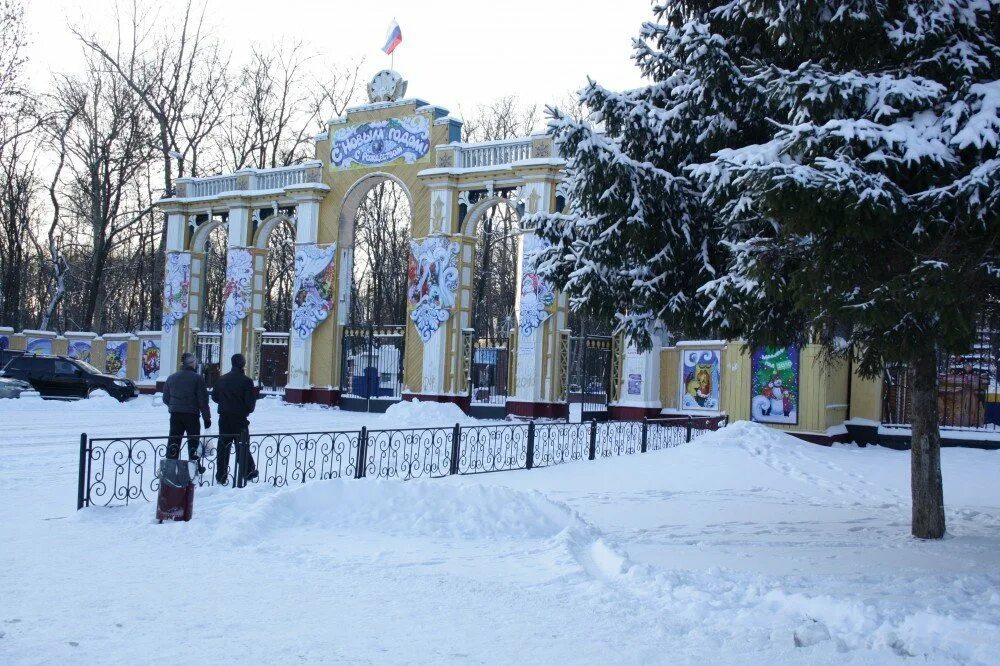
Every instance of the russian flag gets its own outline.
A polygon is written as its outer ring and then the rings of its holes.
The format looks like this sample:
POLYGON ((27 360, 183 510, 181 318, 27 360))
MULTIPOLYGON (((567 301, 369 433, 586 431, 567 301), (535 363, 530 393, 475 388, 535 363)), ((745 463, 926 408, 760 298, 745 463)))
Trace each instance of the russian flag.
POLYGON ((388 33, 385 44, 382 49, 387 55, 392 54, 395 49, 402 41, 402 35, 398 22, 394 19, 389 27, 388 33))

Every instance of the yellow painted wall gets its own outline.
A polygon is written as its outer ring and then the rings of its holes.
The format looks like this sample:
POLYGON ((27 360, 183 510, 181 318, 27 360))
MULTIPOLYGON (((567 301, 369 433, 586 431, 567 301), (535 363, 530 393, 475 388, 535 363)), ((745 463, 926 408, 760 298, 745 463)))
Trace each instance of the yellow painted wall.
POLYGON ((92 354, 91 365, 104 372, 106 359, 106 342, 103 338, 97 337, 92 344, 92 354))
POLYGON ((53 340, 53 353, 57 355, 66 355, 68 352, 68 340, 64 338, 57 338, 53 340))
MULTIPOLYGON (((346 196, 357 182, 372 174, 388 174, 403 182, 411 197, 411 237, 418 240, 429 234, 430 216, 429 190, 417 177, 417 173, 434 165, 436 158, 434 146, 450 142, 448 125, 433 125, 434 117, 429 111, 422 111, 431 121, 431 148, 426 157, 409 166, 401 161, 377 167, 332 168, 330 164, 330 138, 315 143, 316 159, 323 161, 323 181, 331 190, 320 203, 318 241, 321 245, 337 242, 337 261, 339 266, 344 247, 339 237, 340 215, 346 196)), ((318 326, 312 335, 311 383, 315 386, 339 386, 342 329, 337 323, 335 314, 318 326)), ((407 316, 404 364, 404 384, 411 390, 421 390, 422 342, 407 316)), ((330 133, 346 127, 366 122, 416 114, 416 102, 407 104, 352 111, 347 114, 347 122, 332 124, 328 127, 330 133)), ((336 284, 336 293, 340 293, 340 285, 336 284)))
POLYGON ((852 383, 850 401, 850 415, 852 419, 866 419, 876 421, 881 421, 883 381, 881 377, 873 380, 863 378, 855 372, 852 377, 852 383))
POLYGON ((128 341, 128 351, 126 373, 127 379, 137 382, 139 381, 140 355, 140 339, 132 339, 128 341))
POLYGON ((679 405, 679 373, 680 353, 677 348, 661 348, 660 353, 660 397, 662 408, 667 409, 677 409, 679 405))

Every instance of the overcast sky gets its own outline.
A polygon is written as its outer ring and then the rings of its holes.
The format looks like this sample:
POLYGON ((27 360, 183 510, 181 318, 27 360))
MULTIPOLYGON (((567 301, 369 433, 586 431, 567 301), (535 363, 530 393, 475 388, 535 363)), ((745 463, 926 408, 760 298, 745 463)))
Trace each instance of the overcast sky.
MULTIPOLYGON (((300 38, 316 49, 320 63, 365 59, 364 79, 390 63, 381 50, 389 22, 395 17, 401 26, 404 40, 395 53, 395 66, 409 82, 408 94, 448 108, 455 114, 505 94, 517 94, 524 102, 542 104, 560 99, 569 91, 583 85, 588 75, 605 85, 617 88, 635 87, 642 82, 630 59, 632 39, 638 32, 642 21, 651 18, 650 0, 438 0, 269 0, 207 0, 208 20, 236 62, 242 62, 251 42, 271 43, 284 38, 300 38)), ((51 72, 73 71, 80 66, 80 47, 66 28, 69 20, 103 32, 111 29, 114 19, 114 0, 26 0, 31 62, 29 70, 37 88, 43 88, 51 72)), ((178 0, 161 0, 158 4, 167 13, 178 0)), ((131 0, 120 0, 127 7, 131 0)))

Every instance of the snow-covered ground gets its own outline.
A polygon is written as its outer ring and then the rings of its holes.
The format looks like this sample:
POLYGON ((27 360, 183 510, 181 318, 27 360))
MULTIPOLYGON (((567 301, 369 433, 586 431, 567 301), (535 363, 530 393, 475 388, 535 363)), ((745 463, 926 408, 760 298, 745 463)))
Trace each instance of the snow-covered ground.
MULTIPOLYGON (((938 543, 909 538, 909 454, 880 448, 817 447, 756 425, 741 422, 674 449, 541 469, 411 482, 362 480, 317 481, 278 490, 266 487, 198 489, 192 523, 156 525, 151 504, 74 511, 79 435, 157 434, 164 429, 165 410, 148 397, 125 405, 100 400, 69 404, 0 400, 0 663, 132 662, 549 663, 911 663, 1000 663, 1000 452, 950 448, 942 452, 950 537, 938 543)), ((254 419, 255 432, 446 425, 462 419, 447 405, 402 405, 383 417, 287 406, 265 402, 254 419)))

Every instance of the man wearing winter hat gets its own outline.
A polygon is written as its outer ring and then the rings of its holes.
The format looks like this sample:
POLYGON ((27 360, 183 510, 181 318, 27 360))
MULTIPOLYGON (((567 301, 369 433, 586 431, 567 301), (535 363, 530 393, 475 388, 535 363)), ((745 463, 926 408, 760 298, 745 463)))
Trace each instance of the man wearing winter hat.
POLYGON ((257 397, 253 382, 245 373, 246 360, 242 354, 237 353, 231 357, 232 370, 219 378, 212 392, 212 400, 218 404, 219 424, 219 438, 216 473, 216 479, 219 484, 225 484, 227 480, 231 445, 235 440, 237 448, 237 456, 245 459, 245 466, 241 473, 246 480, 255 480, 258 475, 249 447, 248 437, 249 415, 254 411, 257 397))
POLYGON ((205 471, 198 457, 200 432, 199 413, 204 420, 205 429, 211 428, 211 420, 206 383, 201 374, 197 372, 197 360, 194 354, 186 351, 181 358, 181 370, 170 375, 164 384, 163 401, 168 407, 170 415, 170 427, 167 454, 167 458, 178 459, 180 451, 180 439, 186 434, 188 438, 188 459, 197 462, 199 475, 205 471))

